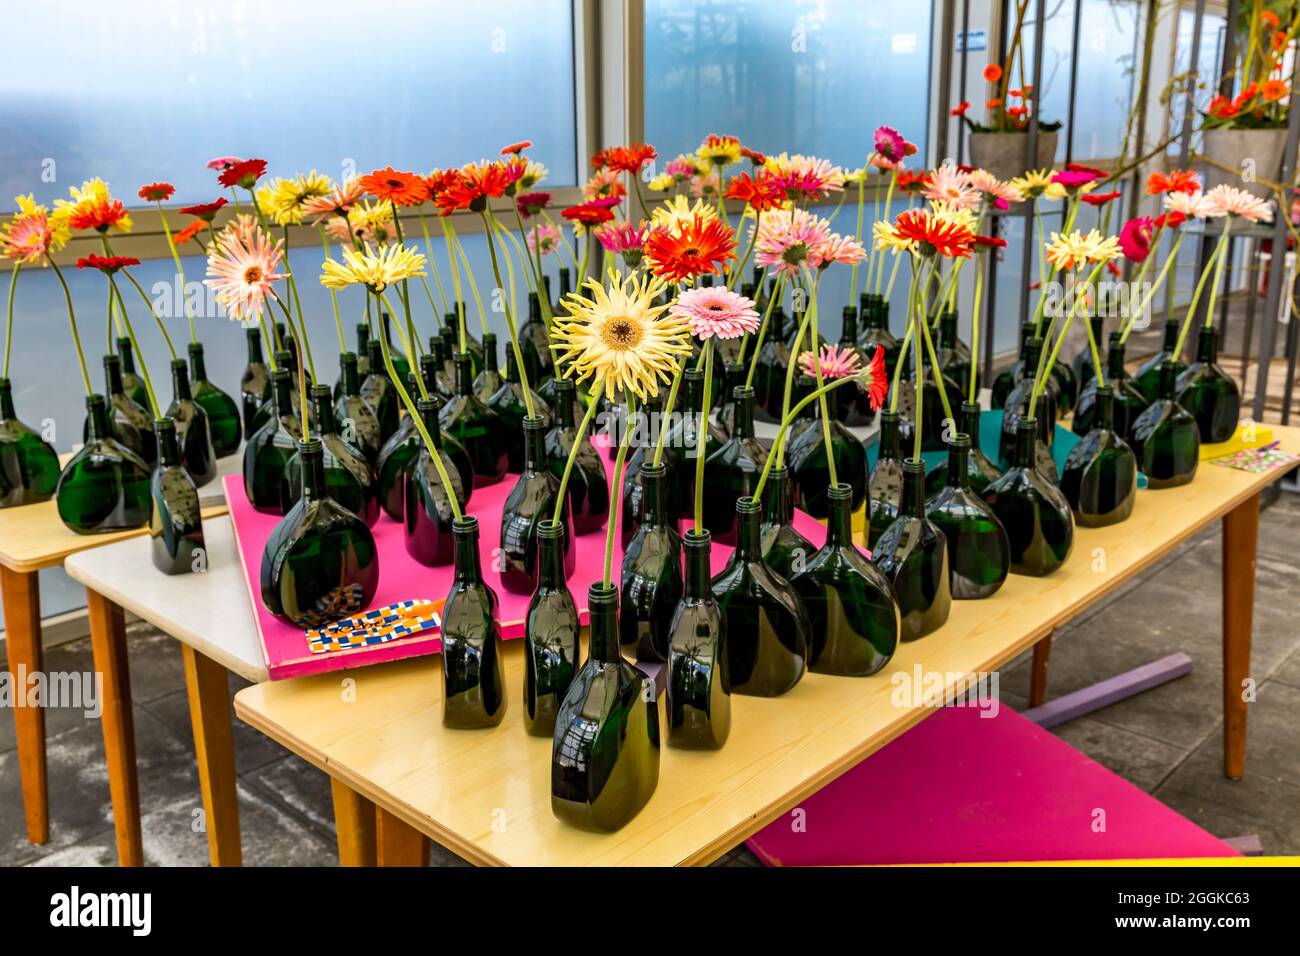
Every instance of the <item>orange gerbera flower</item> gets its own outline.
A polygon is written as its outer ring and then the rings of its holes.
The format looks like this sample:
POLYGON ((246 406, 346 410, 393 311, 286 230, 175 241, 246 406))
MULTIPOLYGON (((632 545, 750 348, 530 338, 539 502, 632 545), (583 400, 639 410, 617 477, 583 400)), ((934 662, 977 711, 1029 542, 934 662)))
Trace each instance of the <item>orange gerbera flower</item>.
POLYGON ((207 228, 208 223, 201 219, 195 219, 186 226, 186 227, 174 234, 173 240, 176 245, 182 245, 187 243, 192 239, 200 232, 207 228))
POLYGON ((995 83, 1001 80, 1003 74, 1002 67, 998 64, 994 63, 986 66, 983 72, 983 76, 986 81, 990 83, 995 83))
POLYGON ((646 144, 635 144, 629 147, 619 146, 611 147, 604 151, 605 162, 608 167, 618 172, 639 173, 644 166, 657 157, 657 152, 653 146, 646 144))
POLYGON ((526 149, 532 146, 532 142, 528 140, 524 140, 507 146, 502 149, 500 154, 503 156, 508 155, 517 155, 526 149))
POLYGON ((1265 100, 1271 102, 1275 102, 1280 100, 1288 94, 1289 90, 1287 83, 1281 80, 1275 79, 1269 79, 1264 82, 1262 86, 1262 94, 1265 100))
POLYGON ((1260 14, 1260 22, 1269 29, 1276 30, 1280 24, 1277 14, 1270 10, 1265 9, 1260 14))
POLYGON ((140 198, 147 201, 160 202, 169 200, 174 193, 175 187, 169 183, 160 181, 150 183, 140 187, 138 194, 140 198))
POLYGON ((1002 105, 1003 101, 1001 98, 993 98, 987 101, 986 106, 987 109, 992 110, 996 109, 1002 105))
POLYGON ((921 254, 927 256, 938 254, 946 258, 964 258, 969 256, 975 237, 970 227, 946 220, 924 210, 908 210, 898 216, 893 229, 898 236, 918 243, 921 254))
POLYGON ((718 219, 705 220, 697 214, 690 221, 673 230, 663 229, 653 231, 646 243, 646 254, 651 272, 668 281, 677 282, 705 274, 720 273, 722 265, 735 257, 735 237, 733 231, 718 219))
POLYGON ((1175 170, 1166 175, 1158 172, 1150 174, 1144 191, 1149 195, 1166 195, 1174 193, 1180 193, 1193 194, 1201 188, 1200 178, 1198 173, 1188 170, 1175 170))
POLYGON ((429 198, 428 187, 423 178, 413 173, 394 170, 391 166, 380 170, 376 170, 360 178, 359 185, 364 192, 383 200, 388 200, 399 206, 413 206, 421 204, 429 198))
POLYGON ((1271 34, 1270 39, 1270 44, 1274 51, 1279 53, 1286 48, 1290 40, 1289 35, 1283 31, 1278 31, 1271 34))
POLYGON ((786 198, 786 191, 771 175, 760 172, 753 177, 746 173, 740 173, 729 182, 725 198, 745 202, 758 213, 779 207, 786 198))
POLYGON ((914 171, 902 170, 897 173, 896 188, 906 193, 917 193, 923 191, 929 186, 931 179, 930 174, 926 171, 914 171))
POLYGON ((434 197, 435 202, 442 210, 441 215, 446 216, 459 209, 467 209, 479 213, 485 209, 489 198, 498 198, 505 195, 507 189, 516 181, 505 167, 498 163, 472 163, 461 168, 447 186, 434 197))
POLYGON ((73 211, 68 220, 68 225, 75 231, 93 229, 102 233, 128 216, 127 210, 119 200, 111 199, 99 199, 92 202, 81 204, 73 211))

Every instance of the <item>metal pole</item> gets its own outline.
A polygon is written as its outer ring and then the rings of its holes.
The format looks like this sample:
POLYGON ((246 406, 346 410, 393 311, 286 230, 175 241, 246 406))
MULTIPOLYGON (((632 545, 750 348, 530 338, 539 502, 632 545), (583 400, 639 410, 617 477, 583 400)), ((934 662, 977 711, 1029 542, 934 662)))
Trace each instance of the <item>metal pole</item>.
POLYGON ((948 135, 950 123, 950 100, 952 61, 951 53, 955 43, 954 29, 955 23, 955 0, 943 0, 941 11, 941 21, 940 34, 942 44, 939 64, 938 93, 937 97, 935 149, 936 165, 944 160, 948 154, 948 135))
MULTIPOLYGON (((1023 212, 1024 230, 1020 297, 1017 324, 1021 324, 1029 313, 1030 277, 1033 259, 1033 203, 1024 203, 1025 208, 1023 212)), ((1034 97, 1041 97, 1041 88, 1044 35, 1045 0, 1035 0, 1035 40, 1034 61, 1032 73, 1034 97)), ((1037 169, 1038 113, 1036 107, 1028 131, 1026 169, 1037 169)), ((1046 275, 1039 277, 1040 283, 1046 282, 1046 275)), ((1040 296, 1047 291, 1040 286, 1040 296)), ((1023 57, 1023 44, 1020 51, 1023 57)))
MULTIPOLYGON (((999 260, 996 250, 991 250, 986 278, 987 305, 985 311, 986 320, 984 326, 983 367, 982 378, 991 384, 993 377, 993 359, 997 313, 997 279, 999 260)), ((1005 62, 1007 51, 1006 25, 1009 11, 1009 0, 1001 0, 998 4, 998 15, 996 19, 996 62, 1001 63, 1005 62)), ((1002 229, 1002 217, 994 215, 990 217, 990 234, 997 237, 1002 229)), ((1021 322, 1017 318, 1017 326, 1021 322)))
MULTIPOLYGON (((966 102, 967 84, 968 52, 970 29, 970 0, 962 0, 962 29, 963 41, 959 56, 958 77, 958 103, 966 102)), ((959 165, 963 164, 966 141, 966 128, 965 123, 959 121, 957 125, 957 161, 959 165)))
POLYGON ((1074 118, 1076 110, 1081 11, 1083 0, 1075 0, 1073 11, 1073 22, 1067 117, 1065 128, 1066 132, 1066 147, 1065 156, 1067 164, 1074 160, 1073 149, 1074 118))

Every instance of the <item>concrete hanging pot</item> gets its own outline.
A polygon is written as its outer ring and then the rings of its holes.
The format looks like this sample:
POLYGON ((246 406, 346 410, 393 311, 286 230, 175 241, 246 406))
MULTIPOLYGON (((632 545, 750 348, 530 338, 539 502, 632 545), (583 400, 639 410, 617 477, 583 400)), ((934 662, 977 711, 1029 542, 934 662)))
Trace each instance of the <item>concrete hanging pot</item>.
MULTIPOLYGON (((1027 171, 1028 131, 977 131, 969 134, 970 161, 972 165, 990 172, 1002 180, 1008 180, 1021 175, 1027 171)), ((1056 152, 1058 135, 1056 131, 1039 130, 1035 157, 1032 165, 1035 170, 1049 168, 1053 165, 1056 152)))
POLYGON ((1273 191, 1260 180, 1278 181, 1286 139, 1286 128, 1263 129, 1215 128, 1203 131, 1203 156, 1208 160, 1204 172, 1205 190, 1224 184, 1244 189, 1261 198, 1272 198, 1273 191))

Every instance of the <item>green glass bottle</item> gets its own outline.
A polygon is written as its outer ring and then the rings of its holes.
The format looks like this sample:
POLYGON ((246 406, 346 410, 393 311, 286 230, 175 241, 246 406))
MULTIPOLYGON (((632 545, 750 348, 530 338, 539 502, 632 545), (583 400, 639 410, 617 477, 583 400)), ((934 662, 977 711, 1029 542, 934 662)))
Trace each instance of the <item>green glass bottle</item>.
POLYGON ((373 599, 379 580, 379 557, 372 534, 363 521, 331 497, 326 486, 322 443, 315 438, 296 443, 303 470, 300 498, 271 531, 264 547, 260 571, 260 588, 263 604, 271 614, 297 627, 314 628, 365 609, 373 599))
POLYGON ((455 542, 453 527, 455 513, 452 504, 453 496, 464 510, 469 501, 472 487, 460 473, 446 447, 446 438, 441 433, 438 419, 441 403, 435 396, 416 400, 417 412, 433 442, 449 481, 444 482, 433 459, 433 452, 424 444, 422 436, 415 430, 415 452, 403 469, 398 484, 398 491, 402 498, 401 519, 404 524, 404 539, 407 552, 418 562, 431 567, 449 564, 454 560, 455 542))
MULTIPOLYGON (((599 454, 591 443, 590 432, 584 436, 575 456, 566 492, 571 516, 573 532, 579 536, 604 528, 608 518, 610 489, 609 478, 599 454)), ((572 416, 573 402, 569 396, 574 387, 571 381, 562 379, 556 384, 558 401, 553 410, 552 426, 546 434, 543 446, 548 468, 555 477, 562 478, 566 463, 577 439, 577 428, 572 416)))
MULTIPOLYGON (((557 403, 557 383, 562 380, 569 380, 563 363, 557 362, 555 375, 544 382, 535 390, 535 395, 541 398, 547 409, 552 409, 557 403)), ((580 421, 585 412, 582 401, 575 389, 571 396, 573 404, 574 421, 580 421)), ((515 381, 517 394, 522 395, 521 387, 518 383, 517 363, 513 360, 513 349, 508 347, 506 351, 507 365, 513 368, 512 374, 515 381)))
POLYGON ((831 487, 828 493, 830 505, 825 543, 790 580, 806 607, 810 622, 809 669, 814 672, 842 676, 866 677, 881 670, 893 655, 900 639, 902 620, 889 580, 852 543, 852 493, 842 482, 831 487))
POLYGON ((39 434, 18 419, 13 398, 11 381, 7 378, 0 378, 0 508, 20 506, 49 500, 59 480, 60 467, 57 454, 51 445, 43 440, 39 434))
POLYGON ((445 401, 450 399, 455 393, 455 385, 454 364, 448 372, 448 361, 445 347, 441 338, 437 335, 429 335, 429 350, 421 359, 421 368, 426 381, 426 387, 445 401))
POLYGON ((553 738, 551 776, 551 807, 557 818, 579 829, 610 833, 622 827, 646 805, 658 784, 660 756, 659 709, 644 673, 621 657, 618 636, 618 588, 594 583, 588 591, 590 642, 588 657, 565 695, 557 719, 553 738))
POLYGON ((1132 427, 1130 438, 1140 471, 1147 476, 1148 488, 1156 489, 1180 486, 1194 479, 1199 460, 1200 430, 1197 421, 1175 398, 1177 366, 1170 360, 1161 366, 1158 390, 1159 397, 1137 418, 1132 427))
POLYGON ((683 593, 681 537, 673 524, 664 499, 664 490, 667 484, 667 471, 664 465, 643 464, 642 469, 642 518, 634 534, 624 550, 621 569, 620 620, 620 641, 641 662, 661 662, 667 659, 671 616, 683 593))
POLYGON ((900 414, 895 411, 882 411, 880 417, 879 450, 870 474, 867 499, 868 509, 868 548, 874 548, 880 536, 894 521, 898 515, 903 493, 903 461, 900 449, 900 414))
POLYGON ((334 416, 342 429, 345 437, 360 450, 372 467, 377 466, 384 444, 382 426, 374 411, 360 394, 360 363, 357 355, 351 352, 344 352, 340 357, 342 388, 335 401, 334 416))
MULTIPOLYGON (((736 405, 734 389, 744 385, 747 369, 739 363, 734 362, 725 365, 721 388, 718 394, 720 401, 716 417, 718 426, 729 437, 735 426, 736 405)), ((718 347, 724 341, 740 341, 736 340, 718 340, 718 347)), ((715 355, 715 365, 720 357, 715 355)))
MULTIPOLYGON (((1113 389, 1113 418, 1115 431, 1122 437, 1128 438, 1133 424, 1149 403, 1125 368, 1125 345, 1120 341, 1121 333, 1113 331, 1109 338, 1105 377, 1108 385, 1113 389)), ((1097 407, 1097 385, 1095 377, 1081 389, 1074 411, 1071 428, 1074 434, 1084 436, 1091 431, 1095 423, 1097 407)))
POLYGON ((473 487, 484 487, 503 480, 508 470, 508 448, 512 442, 519 440, 505 420, 476 397, 473 390, 473 374, 469 354, 460 353, 455 356, 457 375, 457 393, 440 411, 440 422, 443 434, 451 437, 464 448, 470 460, 473 473, 473 487))
MULTIPOLYGON (((524 449, 522 423, 528 412, 514 351, 512 347, 506 350, 506 374, 502 385, 484 403, 506 426, 506 448, 509 470, 516 473, 522 469, 524 449)), ((546 417, 552 416, 553 404, 534 391, 532 397, 533 413, 546 417)), ((574 405, 572 382, 568 382, 570 403, 574 405)))
POLYGON ((1175 390, 1178 403, 1196 418, 1202 443, 1219 443, 1227 441, 1236 431, 1241 405, 1240 393, 1236 382, 1224 372, 1217 362, 1217 330, 1210 326, 1200 328, 1196 360, 1178 376, 1175 390))
POLYGON ((142 408, 149 408, 150 404, 147 390, 144 381, 135 370, 133 348, 130 338, 126 336, 117 338, 117 353, 121 360, 122 377, 124 390, 130 399, 142 408))
MULTIPOLYGON (((736 499, 751 495, 767 459, 768 449, 755 437, 753 419, 754 389, 743 386, 735 389, 736 411, 734 432, 718 449, 706 459, 703 472, 704 485, 702 499, 704 525, 719 544, 734 544, 737 539, 736 499)), ((694 458, 687 465, 694 470, 694 458)))
POLYGON ((496 334, 486 333, 483 338, 484 352, 484 369, 478 373, 473 382, 474 393, 482 401, 486 403, 496 392, 500 388, 504 381, 499 371, 496 334))
POLYGON ((151 492, 154 505, 149 523, 152 562, 156 568, 168 575, 191 573, 206 570, 207 560, 198 493, 192 479, 181 465, 180 452, 174 424, 170 419, 160 419, 153 424, 159 447, 159 461, 151 476, 151 492))
POLYGON ((764 490, 764 516, 760 528, 763 561, 780 576, 789 579, 807 563, 817 548, 793 526, 794 504, 788 468, 783 465, 771 468, 764 490))
POLYGON ((944 534, 925 514, 924 463, 916 458, 903 461, 903 493, 898 515, 893 522, 881 535, 872 551, 872 561, 891 583, 901 616, 901 640, 908 641, 921 638, 935 631, 947 621, 951 607, 951 592, 947 540, 944 534))
POLYGON ((1167 360, 1174 363, 1176 376, 1182 373, 1186 367, 1179 356, 1175 356, 1174 351, 1177 346, 1180 330, 1180 322, 1172 317, 1166 321, 1163 333, 1163 339, 1160 351, 1146 360, 1139 368, 1133 377, 1134 383, 1143 396, 1148 405, 1160 398, 1160 368, 1167 360))
MULTIPOLYGON (((649 396, 637 412, 637 426, 630 438, 629 453, 625 462, 621 501, 620 535, 624 549, 628 547, 643 520, 646 504, 645 475, 643 468, 648 467, 654 458, 659 436, 659 429, 664 427, 663 400, 657 393, 649 396)), ((678 450, 668 448, 666 435, 661 464, 664 473, 659 490, 663 520, 672 524, 678 509, 676 500, 677 478, 675 471, 678 450)))
MULTIPOLYGON (((969 489, 978 496, 990 483, 1001 475, 1003 471, 977 446, 980 433, 981 407, 976 403, 963 402, 959 414, 960 432, 970 437, 969 453, 965 456, 969 489)), ((948 459, 932 468, 926 477, 926 492, 928 499, 949 485, 948 459)))
POLYGON ((560 707, 577 673, 580 662, 580 624, 577 606, 566 584, 564 526, 547 519, 538 526, 538 585, 531 598, 525 619, 524 651, 525 663, 524 698, 524 726, 528 734, 541 737, 553 737, 560 707))
POLYGON ((483 580, 479 554, 479 534, 477 518, 465 516, 452 522, 455 554, 453 584, 444 606, 441 624, 443 693, 443 725, 450 728, 469 729, 493 727, 500 723, 508 709, 500 650, 501 638, 498 617, 498 600, 494 590, 483 580))
POLYGON ((1074 525, 1070 504, 1056 484, 1048 480, 1036 466, 1037 450, 1035 446, 1040 444, 1038 423, 1035 419, 1022 418, 1018 425, 1016 452, 1011 467, 985 490, 983 497, 1006 531, 1010 548, 1011 572, 1028 576, 1042 576, 1052 573, 1064 563, 1072 550, 1074 525))
POLYGON ((976 378, 976 386, 978 391, 978 370, 972 367, 972 355, 970 347, 959 339, 957 312, 953 309, 944 309, 940 314, 935 346, 940 368, 946 377, 956 385, 960 395, 968 395, 970 391, 970 379, 973 374, 976 378))
POLYGON ((288 371, 281 366, 272 373, 272 415, 245 444, 242 470, 246 496, 254 509, 262 513, 283 514, 280 487, 286 464, 294 453, 301 436, 300 420, 292 414, 290 397, 291 383, 288 371))
POLYGON ((529 292, 528 297, 528 310, 527 321, 518 329, 519 341, 529 385, 534 389, 544 381, 554 375, 554 361, 550 346, 548 331, 540 307, 540 301, 536 292, 529 292))
POLYGON ((792 351, 786 341, 785 318, 781 303, 776 303, 768 320, 769 326, 757 358, 754 380, 756 415, 761 408, 761 419, 768 422, 779 422, 783 406, 785 381, 792 351))
MULTIPOLYGON (((551 519, 555 511, 559 490, 560 479, 549 470, 543 445, 548 423, 541 415, 527 416, 523 424, 525 443, 524 467, 503 504, 497 564, 502 586, 516 594, 530 594, 535 590, 538 571, 537 528, 542 521, 551 519)), ((576 556, 570 547, 566 553, 569 571, 573 569, 576 556)), ((567 528, 569 524, 568 508, 561 508, 561 521, 567 528)), ((566 546, 572 535, 565 535, 566 546)))
POLYGON ((259 409, 270 400, 272 393, 270 371, 264 359, 260 330, 256 327, 250 327, 245 330, 247 347, 247 363, 241 375, 240 390, 240 402, 243 427, 243 436, 245 440, 251 438, 256 429, 254 421, 259 409))
MULTIPOLYGON (((326 491, 336 502, 354 513, 371 528, 378 519, 379 507, 376 484, 369 466, 360 450, 343 440, 335 421, 331 397, 332 390, 328 385, 318 384, 309 388, 312 405, 316 411, 317 437, 323 448, 323 467, 326 491)), ((286 514, 301 496, 302 462, 296 450, 287 461, 281 480, 281 507, 286 514)))
POLYGON ((192 397, 187 366, 183 359, 174 359, 171 364, 173 384, 173 399, 164 416, 174 420, 181 451, 182 463, 193 479, 197 487, 203 487, 217 477, 216 453, 212 443, 206 410, 192 397))
POLYGON ((683 592, 674 609, 668 627, 666 702, 669 730, 668 745, 687 749, 718 749, 727 741, 731 726, 731 686, 724 614, 712 591, 710 564, 711 543, 709 533, 688 531, 684 543, 686 572, 683 592))
MULTIPOLYGON (((810 425, 793 438, 786 450, 786 458, 795 491, 797 508, 819 519, 827 518, 831 509, 828 495, 831 484, 819 402, 808 406, 815 410, 810 425)), ((859 440, 840 420, 839 411, 853 386, 843 386, 826 394, 827 409, 830 416, 830 437, 838 481, 849 486, 853 498, 851 511, 858 511, 866 501, 868 490, 867 452, 859 440)))
MULTIPOLYGON (((1027 417, 1032 392, 1035 387, 1036 378, 1030 377, 1022 380, 1012 392, 1003 411, 999 441, 999 464, 1009 467, 1013 465, 1017 448, 1018 422, 1027 417)), ((1036 408, 1035 420, 1039 428, 1039 439, 1033 449, 1035 456, 1035 466, 1045 478, 1054 484, 1059 484, 1059 473, 1050 449, 1055 432, 1055 402, 1053 388, 1049 384, 1040 395, 1036 408)))
MULTIPOLYGON (((368 342, 370 370, 361 383, 360 394, 373 411, 380 427, 380 437, 385 441, 398 427, 400 399, 389 376, 383 358, 381 345, 378 340, 372 339, 368 342)), ((394 360, 394 369, 398 367, 394 360)))
MULTIPOLYGON (((105 376, 105 395, 112 433, 119 442, 134 451, 151 469, 157 461, 158 455, 152 420, 144 408, 138 405, 127 396, 122 382, 120 357, 110 354, 103 357, 105 376)), ((88 416, 83 425, 83 442, 88 440, 90 424, 88 416)))
POLYGON ((712 580, 713 593, 723 612, 727 637, 728 663, 733 693, 770 697, 785 694, 802 678, 807 664, 811 626, 805 606, 788 581, 769 568, 762 559, 760 527, 761 505, 748 496, 736 500, 738 543, 723 570, 712 580))
MULTIPOLYGON (((352 353, 355 357, 359 384, 369 373, 369 325, 363 321, 355 326, 356 351, 352 353)), ((340 374, 334 388, 334 396, 336 403, 345 393, 345 371, 342 361, 342 356, 349 353, 345 352, 340 355, 340 374)))
POLYGON ((670 500, 674 503, 678 517, 689 518, 693 513, 695 470, 695 461, 700 449, 697 431, 703 421, 707 426, 703 450, 706 460, 721 448, 727 437, 715 423, 700 414, 703 394, 703 369, 687 368, 684 372, 678 403, 678 410, 674 412, 665 441, 665 461, 671 455, 674 459, 669 471, 675 486, 670 500))
MULTIPOLYGON (((1086 341, 1081 349, 1075 355, 1070 364, 1077 386, 1075 397, 1076 404, 1083 391, 1096 377, 1090 345, 1086 341)), ((1091 315, 1088 320, 1091 327, 1092 340, 1097 342, 1099 349, 1106 340, 1104 326, 1105 320, 1103 315, 1091 315)))
POLYGON ((1034 321, 1029 321, 1021 324, 1018 360, 997 375, 991 387, 991 408, 995 410, 1005 407, 1007 397, 1026 374, 1033 375, 1037 367, 1038 361, 1036 356, 1031 359, 1030 348, 1041 349, 1041 340, 1036 337, 1034 321))
POLYGON ((990 508, 971 485, 968 460, 971 448, 971 437, 960 432, 949 441, 948 484, 926 502, 926 516, 947 538, 950 592, 953 598, 959 600, 988 598, 1000 589, 1009 573, 1010 560, 1008 535, 990 508))
POLYGON ((882 349, 886 368, 886 376, 891 380, 901 352, 901 341, 891 333, 888 327, 888 303, 883 296, 865 292, 859 294, 859 304, 861 333, 858 342, 867 358, 874 355, 877 345, 882 349))
MULTIPOLYGON (((839 405, 840 420, 849 426, 868 426, 875 421, 877 411, 871 408, 869 393, 858 385, 845 386, 849 394, 840 400, 839 405)), ((874 345, 871 352, 866 351, 858 344, 858 310, 849 304, 843 308, 843 316, 840 339, 838 345, 842 353, 856 356, 860 365, 865 367, 874 353, 874 345)))
POLYGON ((190 359, 191 388, 193 399, 206 412, 211 440, 216 456, 220 458, 235 454, 241 442, 242 423, 240 409, 233 398, 211 382, 207 376, 203 346, 199 343, 192 343, 187 347, 190 359))
MULTIPOLYGON (((950 404, 954 405, 961 400, 961 392, 956 382, 941 370, 936 373, 927 356, 920 366, 923 395, 921 430, 922 436, 922 449, 932 451, 944 448, 944 435, 953 430, 946 419, 943 400, 939 394, 942 387, 950 404)), ((913 349, 909 380, 912 384, 905 390, 914 396, 919 357, 913 349)), ((912 420, 915 426, 914 408, 910 408, 912 420)))
POLYGON ((1076 524, 1086 527, 1102 527, 1125 520, 1131 514, 1136 498, 1137 476, 1136 455, 1114 427, 1114 391, 1110 385, 1096 389, 1096 412, 1093 429, 1069 452, 1061 476, 1060 488, 1071 506, 1076 524))
POLYGON ((66 526, 78 534, 91 534, 138 528, 149 522, 152 508, 149 469, 142 459, 112 437, 105 400, 102 395, 92 394, 85 399, 90 422, 89 441, 67 462, 59 476, 54 493, 59 516, 66 526))

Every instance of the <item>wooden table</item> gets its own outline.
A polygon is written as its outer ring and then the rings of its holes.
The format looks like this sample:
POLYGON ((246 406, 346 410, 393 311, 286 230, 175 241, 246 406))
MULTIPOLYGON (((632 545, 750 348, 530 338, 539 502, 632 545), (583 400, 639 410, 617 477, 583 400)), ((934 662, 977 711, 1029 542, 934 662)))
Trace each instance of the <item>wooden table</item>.
MULTIPOLYGON (((146 535, 147 527, 96 535, 79 535, 67 528, 59 518, 54 499, 35 504, 0 510, 0 598, 3 602, 7 667, 13 673, 35 674, 43 670, 38 572, 62 564, 79 553, 146 535)), ((21 781, 28 837, 33 843, 44 844, 48 838, 48 791, 44 711, 38 707, 15 706, 14 714, 21 781)), ((105 698, 104 729, 107 742, 122 714, 108 710, 118 689, 109 685, 110 664, 126 660, 123 640, 93 641, 96 669, 105 672, 105 698)), ((143 556, 143 562, 154 575, 147 542, 132 539, 125 546, 143 556)), ((225 514, 224 503, 203 509, 204 518, 225 514)), ((96 613, 92 604, 90 613, 93 637, 96 613)))
POLYGON ((68 574, 86 587, 96 666, 105 676, 104 738, 119 864, 143 865, 141 826, 129 678, 123 620, 127 610, 180 641, 211 860, 214 865, 240 865, 241 853, 227 671, 254 682, 267 680, 263 653, 251 610, 230 518, 222 514, 204 518, 204 535, 208 556, 206 572, 169 576, 158 572, 141 542, 125 541, 73 555, 64 563, 68 574))
MULTIPOLYGON (((956 603, 950 621, 937 632, 901 648, 884 672, 869 679, 851 679, 809 674, 789 694, 775 700, 733 696, 733 734, 720 752, 690 752, 664 747, 658 789, 642 813, 615 834, 587 834, 560 823, 550 811, 550 740, 528 737, 520 727, 522 643, 507 642, 504 653, 510 710, 500 727, 483 731, 450 731, 441 726, 440 660, 433 657, 348 672, 355 685, 342 694, 338 674, 250 686, 235 696, 238 716, 329 774, 334 782, 341 851, 350 846, 353 860, 365 861, 373 849, 380 862, 420 862, 426 835, 479 864, 570 865, 705 864, 798 805, 800 801, 926 716, 929 709, 911 698, 894 699, 916 672, 936 673, 950 693, 964 676, 995 670, 1116 588, 1214 520, 1223 518, 1223 692, 1226 775, 1237 778, 1244 772, 1246 708, 1241 689, 1249 670, 1259 492, 1282 472, 1256 474, 1202 462, 1194 482, 1182 488, 1141 492, 1131 519, 1108 529, 1078 529, 1073 556, 1059 572, 1042 579, 1013 576, 993 599, 956 603)), ((1283 449, 1300 454, 1300 429, 1274 427, 1283 449)))

